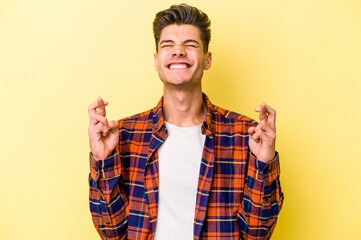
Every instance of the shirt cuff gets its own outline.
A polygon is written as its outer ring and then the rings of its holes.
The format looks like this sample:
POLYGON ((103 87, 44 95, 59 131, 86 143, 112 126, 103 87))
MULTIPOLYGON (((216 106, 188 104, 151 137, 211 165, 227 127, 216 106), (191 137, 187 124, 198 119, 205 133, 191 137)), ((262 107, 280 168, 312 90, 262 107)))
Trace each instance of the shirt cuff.
POLYGON ((101 180, 105 180, 113 178, 118 176, 121 175, 121 158, 118 149, 114 155, 102 160, 95 160, 91 152, 89 157, 90 161, 90 174, 94 181, 98 182, 99 178, 101 180))
POLYGON ((250 151, 249 161, 248 173, 248 177, 249 176, 258 181, 262 182, 266 185, 272 184, 271 183, 275 180, 276 180, 280 173, 279 156, 278 152, 276 152, 275 158, 269 162, 265 163, 256 158, 250 151))

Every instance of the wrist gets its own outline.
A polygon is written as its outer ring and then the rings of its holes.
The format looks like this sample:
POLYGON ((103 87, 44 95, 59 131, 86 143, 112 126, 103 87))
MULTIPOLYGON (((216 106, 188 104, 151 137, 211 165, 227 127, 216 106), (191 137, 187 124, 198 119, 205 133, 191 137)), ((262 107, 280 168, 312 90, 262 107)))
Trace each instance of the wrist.
POLYGON ((266 164, 272 161, 276 156, 276 152, 274 150, 274 153, 267 156, 259 156, 259 157, 254 154, 254 157, 260 161, 266 163, 266 164), (273 157, 270 157, 271 156, 273 157))
POLYGON ((91 155, 94 160, 98 161, 106 159, 116 154, 116 149, 114 149, 111 153, 106 155, 104 154, 103 156, 99 156, 91 152, 91 155))

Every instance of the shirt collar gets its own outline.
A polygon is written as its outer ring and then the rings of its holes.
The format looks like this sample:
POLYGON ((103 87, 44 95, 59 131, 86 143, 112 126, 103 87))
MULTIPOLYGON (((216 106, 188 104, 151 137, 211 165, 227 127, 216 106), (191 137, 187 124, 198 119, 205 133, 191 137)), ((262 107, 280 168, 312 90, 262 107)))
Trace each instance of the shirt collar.
MULTIPOLYGON (((203 100, 206 104, 207 109, 207 113, 202 125, 202 134, 205 135, 214 135, 214 114, 215 108, 213 104, 210 101, 206 94, 203 93, 203 100)), ((153 133, 160 131, 164 131, 165 129, 165 125, 163 111, 163 105, 164 97, 162 97, 155 108, 153 108, 153 133)))

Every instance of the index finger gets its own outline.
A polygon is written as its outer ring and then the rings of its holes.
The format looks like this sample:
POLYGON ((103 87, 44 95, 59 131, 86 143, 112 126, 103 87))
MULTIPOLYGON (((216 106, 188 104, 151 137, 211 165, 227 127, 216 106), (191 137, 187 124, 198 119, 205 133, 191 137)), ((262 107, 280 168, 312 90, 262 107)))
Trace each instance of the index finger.
POLYGON ((97 100, 98 104, 98 113, 103 116, 107 115, 106 114, 105 106, 109 103, 105 101, 100 97, 99 96, 97 100))
POLYGON ((261 121, 264 120, 266 120, 273 128, 275 125, 276 111, 269 106, 265 103, 263 103, 258 107, 257 106, 256 111, 259 112, 259 117, 261 121))
POLYGON ((268 123, 272 124, 270 125, 275 124, 276 116, 276 111, 266 104, 263 105, 265 106, 267 113, 268 111, 268 123))
POLYGON ((104 101, 103 100, 101 97, 98 97, 92 104, 88 106, 88 111, 90 116, 91 113, 96 113, 98 108, 98 112, 103 116, 105 116, 105 106, 108 105, 108 102, 104 101))

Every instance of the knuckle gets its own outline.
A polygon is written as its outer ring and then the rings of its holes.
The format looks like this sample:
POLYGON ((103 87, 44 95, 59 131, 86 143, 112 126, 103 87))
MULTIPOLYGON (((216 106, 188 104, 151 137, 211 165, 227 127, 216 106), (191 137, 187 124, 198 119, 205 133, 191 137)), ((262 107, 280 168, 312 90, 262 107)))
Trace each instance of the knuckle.
POLYGON ((96 118, 99 122, 103 122, 104 120, 104 119, 101 115, 97 114, 96 113, 96 118))
POLYGON ((94 134, 95 131, 94 128, 89 128, 88 131, 89 136, 95 135, 94 134))

